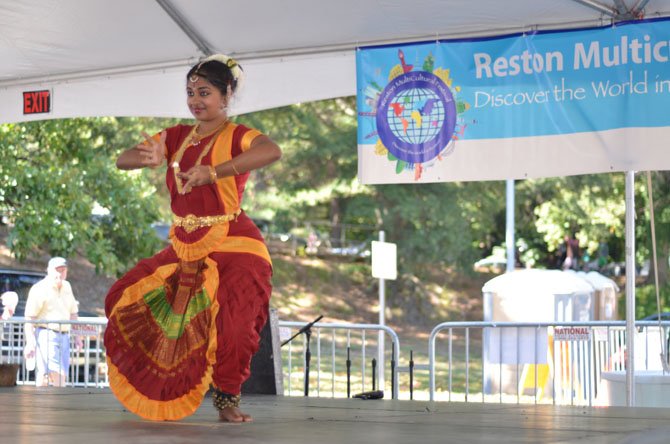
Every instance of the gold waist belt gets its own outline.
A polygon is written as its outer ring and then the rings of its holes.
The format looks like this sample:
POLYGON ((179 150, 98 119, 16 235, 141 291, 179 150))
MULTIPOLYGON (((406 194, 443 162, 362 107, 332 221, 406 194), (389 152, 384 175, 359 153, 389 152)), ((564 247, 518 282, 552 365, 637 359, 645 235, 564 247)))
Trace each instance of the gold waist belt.
POLYGON ((174 216, 173 221, 173 225, 182 227, 186 232, 190 233, 200 228, 214 226, 212 225, 220 224, 234 220, 236 220, 242 210, 237 210, 235 213, 213 216, 196 216, 192 214, 187 215, 186 217, 174 216))

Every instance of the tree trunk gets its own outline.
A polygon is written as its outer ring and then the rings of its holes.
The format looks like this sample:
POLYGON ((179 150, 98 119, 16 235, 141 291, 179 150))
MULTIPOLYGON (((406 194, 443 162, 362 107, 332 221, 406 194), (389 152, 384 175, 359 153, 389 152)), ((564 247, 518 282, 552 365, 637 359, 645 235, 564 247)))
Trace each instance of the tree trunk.
POLYGON ((341 236, 342 224, 341 226, 342 210, 339 198, 332 198, 330 205, 330 210, 331 226, 330 239, 332 247, 338 248, 342 247, 340 242, 341 236))
POLYGON ((659 289, 667 285, 669 276, 668 259, 670 252, 670 245, 666 242, 662 242, 658 247, 658 267, 659 289))

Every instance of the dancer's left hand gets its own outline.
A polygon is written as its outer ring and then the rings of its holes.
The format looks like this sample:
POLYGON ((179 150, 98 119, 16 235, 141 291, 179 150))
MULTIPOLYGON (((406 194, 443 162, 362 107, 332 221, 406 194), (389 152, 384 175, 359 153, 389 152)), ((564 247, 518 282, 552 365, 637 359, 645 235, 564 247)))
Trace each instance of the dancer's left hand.
POLYGON ((183 194, 189 193, 193 187, 198 186, 206 185, 211 183, 211 179, 209 167, 205 165, 197 165, 185 172, 182 172, 177 175, 180 179, 185 181, 183 185, 183 194))

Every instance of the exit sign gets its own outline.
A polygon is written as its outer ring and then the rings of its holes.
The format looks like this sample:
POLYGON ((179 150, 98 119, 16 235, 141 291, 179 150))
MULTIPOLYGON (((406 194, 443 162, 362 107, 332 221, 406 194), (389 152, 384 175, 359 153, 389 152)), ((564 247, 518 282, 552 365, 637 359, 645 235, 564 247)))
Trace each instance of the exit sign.
POLYGON ((23 92, 23 114, 32 114, 47 113, 51 112, 51 90, 40 90, 38 91, 27 91, 23 92))

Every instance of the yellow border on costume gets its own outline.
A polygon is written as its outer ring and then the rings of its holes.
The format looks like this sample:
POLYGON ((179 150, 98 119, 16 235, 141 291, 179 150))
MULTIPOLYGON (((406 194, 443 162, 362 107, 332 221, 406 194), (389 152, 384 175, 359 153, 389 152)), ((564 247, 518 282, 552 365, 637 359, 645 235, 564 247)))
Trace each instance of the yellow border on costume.
POLYGON ((174 224, 170 229, 169 236, 173 247, 177 255, 181 260, 188 261, 195 261, 206 257, 214 250, 213 246, 217 245, 226 239, 229 229, 229 222, 217 224, 210 227, 207 233, 199 240, 193 243, 188 243, 180 241, 174 234, 174 224))
POLYGON ((272 262, 266 246, 263 242, 251 238, 240 236, 227 236, 223 242, 217 245, 216 252, 247 253, 256 255, 266 260, 272 266, 272 262))
POLYGON ((110 383, 110 388, 120 402, 130 411, 145 419, 156 420, 176 420, 181 419, 192 414, 199 408, 212 380, 212 366, 208 365, 205 373, 200 383, 186 394, 179 398, 168 401, 160 401, 150 399, 136 390, 128 381, 124 375, 119 372, 117 367, 108 360, 108 368, 110 383), (117 382, 112 385, 112 381, 117 382))
POLYGON ((205 288, 209 297, 210 297, 211 305, 210 311, 211 313, 209 331, 210 333, 209 342, 206 354, 209 370, 213 366, 216 361, 217 339, 216 334, 211 334, 212 332, 216 332, 216 320, 220 307, 217 297, 217 293, 219 286, 219 278, 217 262, 210 258, 206 258, 205 261, 209 273, 206 274, 205 284, 205 288))
POLYGON ((153 273, 139 280, 125 289, 122 294, 122 295, 114 306, 109 316, 111 318, 117 309, 131 304, 144 297, 144 295, 150 291, 162 286, 167 278, 172 274, 173 274, 177 267, 177 263, 172 263, 158 267, 153 273))
MULTIPOLYGON (((217 139, 212 151, 211 160, 211 164, 214 166, 224 163, 232 159, 232 142, 234 133, 238 125, 232 123, 217 139)), ((235 212, 239 207, 239 200, 235 176, 229 176, 216 181, 216 187, 219 198, 223 203, 227 213, 235 212)))
POLYGON ((262 135, 264 134, 259 131, 254 129, 250 129, 249 131, 244 134, 242 138, 240 143, 241 147, 242 152, 249 150, 251 146, 252 141, 257 137, 262 135))

